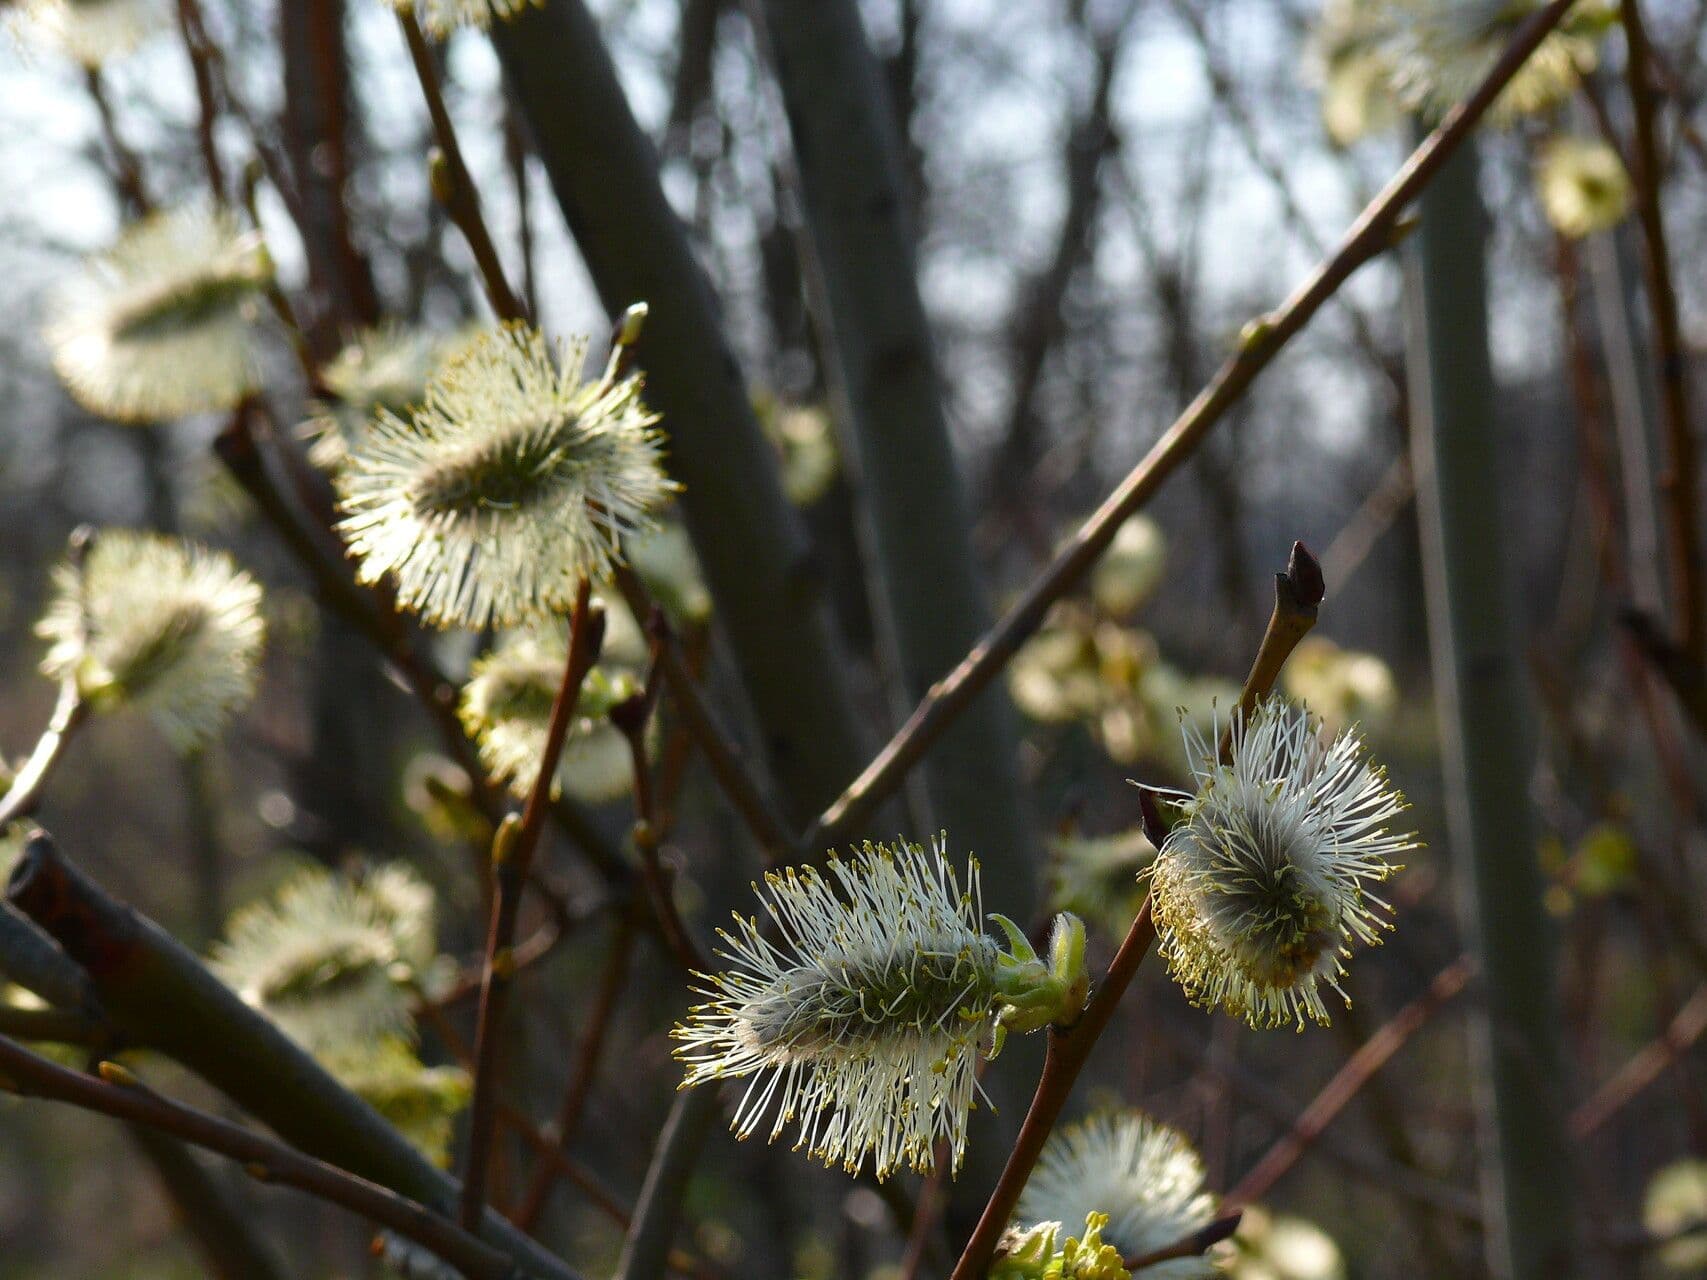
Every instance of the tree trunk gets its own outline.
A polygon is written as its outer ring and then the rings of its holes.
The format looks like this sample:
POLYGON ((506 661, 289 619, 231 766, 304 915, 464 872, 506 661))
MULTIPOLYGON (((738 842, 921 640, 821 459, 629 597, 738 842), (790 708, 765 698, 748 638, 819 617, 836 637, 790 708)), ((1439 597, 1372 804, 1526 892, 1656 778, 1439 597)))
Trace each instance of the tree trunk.
MULTIPOLYGON (((908 710, 972 648, 989 622, 988 605, 975 569, 966 504, 942 402, 941 378, 916 280, 913 234, 907 218, 902 157, 880 66, 867 41, 858 9, 850 0, 754 0, 751 9, 776 70, 792 134, 797 180, 807 224, 799 240, 807 296, 823 338, 826 372, 855 477, 878 580, 880 634, 893 652, 908 710)), ((1034 904, 1036 867, 1017 777, 1017 733, 1004 691, 987 691, 946 734, 923 763, 934 820, 946 825, 953 848, 974 850, 988 873, 989 897, 1005 911, 1024 920, 1034 904)))
POLYGON ((1563 1128, 1563 1084, 1554 987, 1555 941, 1541 906, 1542 882, 1527 800, 1532 755, 1517 638, 1506 607, 1511 592, 1503 556, 1502 477, 1495 441, 1500 421, 1489 355, 1484 256, 1486 225, 1474 145, 1467 142, 1425 192, 1415 254, 1409 260, 1415 467, 1449 820, 1460 894, 1481 972, 1482 1016, 1474 1027, 1476 1101, 1481 1122, 1489 1272, 1502 1280, 1559 1280, 1572 1274, 1574 1257, 1571 1159, 1563 1128))

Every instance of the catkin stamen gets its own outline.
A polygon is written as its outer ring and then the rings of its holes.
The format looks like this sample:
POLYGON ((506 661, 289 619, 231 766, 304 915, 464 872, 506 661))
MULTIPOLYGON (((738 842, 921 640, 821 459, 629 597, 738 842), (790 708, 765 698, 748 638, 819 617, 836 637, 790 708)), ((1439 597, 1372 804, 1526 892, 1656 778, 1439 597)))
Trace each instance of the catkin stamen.
POLYGON ((574 451, 575 434, 573 424, 556 424, 544 428, 530 423, 489 439, 472 441, 467 447, 448 453, 423 470, 410 488, 410 498, 422 516, 466 516, 489 510, 515 510, 549 496, 557 485, 580 468, 574 451))
POLYGON ((256 288, 256 280, 245 273, 220 272, 178 280, 165 280, 154 286, 142 289, 115 310, 111 323, 114 340, 136 339, 143 340, 212 322, 243 302, 256 288))
MULTIPOLYGON (((199 633, 211 623, 211 614, 200 600, 187 600, 174 604, 146 630, 134 627, 120 628, 113 633, 110 646, 103 648, 102 655, 113 685, 135 696, 143 693, 181 661, 199 633)), ((100 637, 90 637, 98 643, 100 637)))

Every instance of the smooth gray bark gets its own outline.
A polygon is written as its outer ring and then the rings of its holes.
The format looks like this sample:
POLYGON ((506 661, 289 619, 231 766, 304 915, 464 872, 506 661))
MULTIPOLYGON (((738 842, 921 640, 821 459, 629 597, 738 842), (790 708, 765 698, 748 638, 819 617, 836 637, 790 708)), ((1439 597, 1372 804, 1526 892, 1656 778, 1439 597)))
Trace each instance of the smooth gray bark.
POLYGON ((1437 703, 1455 870, 1481 977, 1482 1012, 1474 1028, 1476 1098, 1481 1122, 1487 1255, 1490 1272, 1501 1280, 1559 1280, 1574 1273, 1572 1169, 1563 1123, 1564 1093, 1554 982, 1555 939, 1542 907, 1542 884, 1528 801, 1532 754, 1523 673, 1509 602, 1513 590, 1505 562, 1500 497, 1509 480, 1498 458, 1499 415, 1489 353, 1484 251, 1486 230, 1474 144, 1468 141, 1424 193, 1410 280, 1415 467, 1437 703))
MULTIPOLYGON (((754 0, 749 7, 774 63, 792 136, 797 182, 807 222, 800 246, 808 294, 824 336, 827 370, 873 551, 881 607, 878 611, 910 708, 976 644, 991 617, 975 567, 968 512, 943 406, 941 377, 917 283, 900 145, 878 61, 866 38, 858 8, 849 0, 754 0)), ((1018 734, 1003 690, 995 687, 972 704, 923 761, 934 821, 946 825, 952 849, 975 851, 986 871, 986 893, 995 905, 1023 920, 1034 905, 1036 868, 1017 775, 1018 734)))

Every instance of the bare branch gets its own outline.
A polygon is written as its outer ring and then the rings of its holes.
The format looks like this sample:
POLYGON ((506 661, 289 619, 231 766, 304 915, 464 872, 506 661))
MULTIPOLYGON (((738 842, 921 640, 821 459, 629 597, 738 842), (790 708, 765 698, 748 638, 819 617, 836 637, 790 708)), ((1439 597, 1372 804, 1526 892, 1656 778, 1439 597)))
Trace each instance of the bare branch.
POLYGON ((1015 604, 948 675, 941 679, 867 768, 819 818, 803 842, 808 848, 836 841, 887 797, 954 719, 991 682, 1040 623, 1053 602, 1072 589, 1108 547, 1121 525, 1147 502, 1280 351, 1359 268, 1391 246, 1400 216, 1474 127, 1510 79, 1570 7, 1571 0, 1552 0, 1525 22, 1475 94, 1447 115, 1355 222, 1332 257, 1322 263, 1279 310, 1251 325, 1240 347, 1104 503, 1092 514, 1015 604))
POLYGON ((486 1175, 494 1129, 493 1106, 498 1085, 498 1045, 503 1011, 513 982, 515 960, 513 946, 522 895, 549 808, 549 798, 556 783, 557 767, 584 681, 599 655, 606 619, 602 608, 592 601, 590 582, 581 578, 571 620, 564 675, 553 704, 536 780, 519 821, 510 817, 499 827, 493 843, 496 889, 488 938, 477 1026, 468 1144, 459 1214, 461 1225, 473 1230, 484 1212, 486 1175))
MULTIPOLYGON (((44 833, 29 842, 7 888, 8 901, 56 940, 88 973, 107 1019, 125 1044, 158 1050, 196 1073, 299 1150, 436 1210, 450 1211, 460 1189, 375 1112, 276 1027, 215 978, 197 958, 153 922, 115 900, 71 865, 44 833)), ((577 1280, 578 1273, 494 1214, 486 1214, 478 1234, 542 1280, 577 1280)))
POLYGON ((0 1036, 0 1089, 24 1096, 65 1103, 155 1129, 242 1163, 246 1171, 258 1180, 292 1186, 350 1210, 417 1243, 462 1271, 471 1280, 509 1280, 517 1274, 513 1258, 421 1205, 379 1185, 319 1161, 277 1141, 170 1100, 139 1086, 124 1067, 103 1071, 101 1080, 61 1067, 0 1036))

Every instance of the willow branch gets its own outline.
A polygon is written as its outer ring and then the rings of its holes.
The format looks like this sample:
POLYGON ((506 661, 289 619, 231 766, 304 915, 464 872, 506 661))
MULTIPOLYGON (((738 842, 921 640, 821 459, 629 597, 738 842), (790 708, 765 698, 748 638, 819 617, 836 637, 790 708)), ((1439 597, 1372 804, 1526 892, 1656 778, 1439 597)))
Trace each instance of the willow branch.
MULTIPOLYGON (((1334 1162, 1345 1177, 1361 1180, 1388 1195, 1444 1215, 1455 1221, 1480 1229, 1485 1219, 1476 1195, 1358 1144, 1329 1127, 1319 1135, 1313 1148, 1334 1162)), ((1280 1129, 1289 1129, 1303 1109, 1299 1101, 1275 1086, 1264 1074, 1235 1060, 1209 1058, 1202 1044, 1188 1039, 1175 1028, 1162 1026, 1159 1033, 1179 1053, 1198 1056, 1200 1070, 1234 1095, 1238 1101, 1269 1117, 1280 1129)))
POLYGON ((504 151, 511 173, 517 212, 517 239, 522 268, 522 301, 528 314, 539 314, 535 242, 531 204, 532 190, 529 178, 529 149, 525 129, 513 102, 506 98, 504 121, 504 151))
MULTIPOLYGON (((634 934, 632 920, 625 915, 617 924, 576 1058, 567 1080, 558 1112, 549 1134, 557 1150, 567 1153, 589 1098, 612 1016, 625 983, 634 934)), ((531 1232, 541 1216, 562 1168, 555 1160, 540 1159, 515 1211, 508 1214, 519 1229, 531 1232)))
POLYGON ((133 1121, 126 1126, 130 1137, 168 1196, 187 1234, 192 1237, 214 1280, 286 1280, 275 1253, 258 1233, 258 1224, 233 1195, 230 1187, 192 1154, 186 1144, 168 1133, 133 1121))
POLYGON ((528 311, 507 282, 502 263, 483 216, 478 193, 465 161, 445 100, 431 48, 411 6, 396 10, 430 117, 436 148, 428 163, 433 194, 462 233, 477 264, 489 304, 500 320, 526 320, 528 311))
POLYGON ((0 1001, 0 1035, 27 1042, 48 1043, 95 1049, 109 1048, 113 1040, 112 1031, 97 1019, 81 1011, 51 1007, 26 1007, 0 1001))
POLYGON ((82 699, 75 676, 63 681, 50 719, 31 754, 15 776, 10 787, 0 801, 0 828, 35 811, 44 788, 72 735, 87 716, 88 706, 82 699))
POLYGON ((257 157, 290 216, 300 230, 305 227, 305 210, 287 165, 245 105, 234 87, 223 53, 209 31, 200 0, 178 0, 179 30, 192 67, 198 102, 198 142, 212 190, 221 204, 230 198, 216 144, 217 123, 222 110, 242 126, 257 157))
POLYGON ((102 136, 111 164, 110 174, 113 185, 130 213, 139 217, 151 212, 154 206, 145 186, 140 164, 135 154, 119 132, 103 74, 99 67, 86 67, 84 73, 84 82, 87 93, 96 110, 102 136))
POLYGON ((1284 663, 1302 639, 1314 627, 1325 591, 1321 566, 1303 543, 1297 540, 1293 546, 1286 571, 1275 576, 1275 603, 1256 656, 1245 681, 1237 708, 1219 744, 1219 753, 1224 759, 1229 752, 1235 724, 1248 721, 1258 702, 1273 689, 1284 663))
POLYGON ((203 165, 210 188, 216 201, 223 203, 229 198, 222 161, 219 155, 215 134, 218 112, 213 81, 211 43, 208 37, 197 0, 177 0, 180 35, 191 66, 198 107, 197 122, 197 138, 203 165))
MULTIPOLYGON (((294 306, 275 274, 268 275, 262 289, 269 305, 284 332, 303 381, 306 395, 331 399, 332 394, 321 378, 318 360, 294 306)), ((259 171, 251 165, 242 175, 241 190, 242 202, 250 223, 258 234, 262 231, 258 200, 259 171)))
MULTIPOLYGON (((256 433, 261 407, 249 403, 236 410, 229 425, 214 442, 215 452, 309 575, 322 602, 373 644, 429 716, 448 754, 469 778, 473 804, 495 825, 504 815, 505 799, 491 784, 456 713, 457 688, 416 645, 386 595, 357 583, 326 525, 296 509, 272 471, 256 433)), ((565 799, 552 802, 552 814, 614 891, 626 890, 628 873, 618 852, 585 815, 565 799)), ((535 886, 550 895, 549 887, 536 879, 535 886)))
POLYGON ((1408 453, 1400 451, 1357 509, 1345 522, 1320 557, 1325 587, 1330 592, 1342 591, 1379 541, 1415 496, 1415 486, 1408 453))
POLYGON ((682 653, 678 639, 664 617, 654 613, 645 589, 631 569, 618 568, 615 583, 637 618, 652 617, 649 627, 658 638, 657 659, 683 724, 704 755, 713 777, 770 859, 778 862, 794 845, 794 838, 743 760, 740 752, 716 720, 682 653))
POLYGON ((498 1082, 497 1048, 500 1024, 514 976, 513 946, 522 892, 542 833, 560 757, 586 675, 597 659, 604 635, 604 612, 592 602, 590 583, 584 576, 578 587, 570 628, 564 675, 553 704, 539 771, 518 825, 510 818, 500 827, 493 845, 497 890, 490 924, 477 1026, 468 1146, 458 1219, 468 1229, 479 1222, 484 1209, 486 1178, 494 1129, 493 1110, 498 1082))
POLYGON ((719 1112, 716 1089, 688 1089, 677 1094, 650 1163, 614 1274, 614 1280, 649 1280, 662 1274, 671 1250, 687 1185, 710 1127, 719 1112))
POLYGON ((1348 1059, 1297 1118, 1290 1129, 1224 1197, 1224 1206, 1241 1207, 1261 1199, 1304 1153, 1359 1091, 1439 1009, 1461 992, 1474 971, 1474 961, 1463 954, 1439 972, 1422 995, 1400 1010, 1348 1059))
POLYGON ((1104 552, 1125 520, 1141 509, 1290 340, 1295 337, 1355 271, 1393 244, 1401 215, 1473 129, 1500 92, 1571 6, 1572 0, 1552 0, 1524 22, 1475 94, 1450 112, 1357 219, 1337 248, 1278 310, 1249 326, 1239 348, 1108 498, 1077 531, 1022 596, 952 671, 939 681, 873 761, 820 816, 802 843, 807 848, 835 842, 889 795, 946 728, 995 677, 1040 624, 1052 603, 1073 588, 1104 552))
POLYGON ((671 474, 684 484, 680 507, 716 604, 718 628, 729 642, 781 793, 793 814, 810 815, 829 801, 866 759, 846 670, 823 604, 822 581, 799 515, 782 494, 775 458, 754 416, 742 371, 726 338, 714 291, 661 184, 652 141, 635 118, 598 26, 583 0, 542 0, 489 30, 511 90, 600 298, 613 317, 640 299, 651 309, 636 355, 647 370, 647 402, 662 415, 671 474))
POLYGON ((982 1280, 1020 1195, 1098 1038, 1108 1025, 1120 1001, 1156 936, 1148 896, 1080 1019, 1070 1028, 1049 1027, 1044 1068, 1014 1147, 976 1227, 952 1273, 951 1280, 982 1280))
POLYGON ((1665 500, 1675 615, 1681 646, 1697 667, 1707 661, 1707 633, 1697 519, 1695 446, 1690 427, 1687 393, 1688 372, 1661 206, 1661 167, 1656 126, 1650 44, 1638 0, 1621 0, 1621 14, 1628 44, 1627 79, 1635 128, 1631 159, 1638 219, 1643 233, 1647 286, 1659 372, 1661 411, 1668 458, 1659 484, 1665 500))
MULTIPOLYGON (((1170 0, 1173 12, 1191 33, 1199 49, 1213 94, 1212 102, 1227 119, 1248 158, 1268 182, 1279 201, 1283 216, 1308 253, 1321 258, 1329 248, 1304 211, 1304 202, 1286 165, 1264 145, 1258 120, 1239 89, 1236 73, 1210 33, 1203 9, 1189 0, 1170 0)), ((1400 404, 1404 404, 1405 392, 1401 376, 1384 354, 1369 315, 1353 297, 1340 295, 1336 300, 1351 323, 1353 339, 1375 372, 1382 376, 1400 404)))
POLYGON ((90 977, 46 932, 8 902, 0 901, 0 975, 37 996, 55 1009, 80 1011, 94 1015, 98 1002, 90 977))
POLYGON ((1219 1218, 1171 1245, 1143 1254, 1123 1259, 1123 1265, 1133 1273, 1175 1259, 1198 1257, 1235 1234, 1243 1217, 1241 1211, 1234 1211, 1219 1218))
MULTIPOLYGON (((334 1078, 314 1059, 209 972, 199 959, 153 922, 113 898, 71 865, 43 833, 30 839, 7 887, 7 901, 48 933, 89 976, 105 1017, 124 1044, 159 1051, 194 1072, 300 1151, 443 1213, 456 1204, 457 1186, 368 1105, 334 1078)), ((577 1280, 579 1273, 490 1212, 477 1234, 510 1256, 513 1267, 546 1280, 577 1280)))
POLYGON ((1568 1127, 1573 1138, 1580 1141, 1597 1131, 1620 1109, 1655 1081, 1707 1031, 1707 984, 1703 984, 1678 1011, 1661 1035, 1636 1054, 1571 1114, 1568 1127))
POLYGON ((165 1098, 135 1084, 128 1070, 105 1064, 101 1079, 64 1068, 0 1037, 0 1089, 22 1096, 63 1103, 151 1128, 240 1162, 256 1180, 291 1186, 349 1210, 424 1247, 474 1280, 509 1280, 517 1274, 512 1258, 423 1206, 381 1186, 324 1163, 275 1140, 165 1098))
MULTIPOLYGON (((1080 1019, 1069 1028, 1050 1026, 1044 1067, 1017 1140, 996 1187, 951 1276, 951 1280, 981 1280, 1037 1160, 1097 1039, 1108 1025, 1119 1002, 1156 936, 1148 893, 1135 920, 1080 1019)), ((1286 573, 1277 576, 1275 617, 1283 619, 1280 625, 1270 623, 1241 694, 1239 707, 1249 709, 1270 692, 1287 656, 1309 626, 1299 626, 1298 617, 1305 610, 1312 625, 1321 596, 1319 567, 1301 542, 1295 542, 1286 573)), ((1167 837, 1151 792, 1142 790, 1141 802, 1146 832, 1158 849, 1167 837)))
POLYGON ((610 710, 610 722, 624 737, 630 757, 636 818, 630 835, 641 864, 641 878, 666 942, 683 972, 690 973, 708 968, 675 905, 670 877, 666 875, 658 853, 662 836, 646 745, 647 726, 655 708, 660 684, 660 669, 664 638, 661 612, 654 607, 649 625, 652 637, 650 667, 642 691, 610 710))

